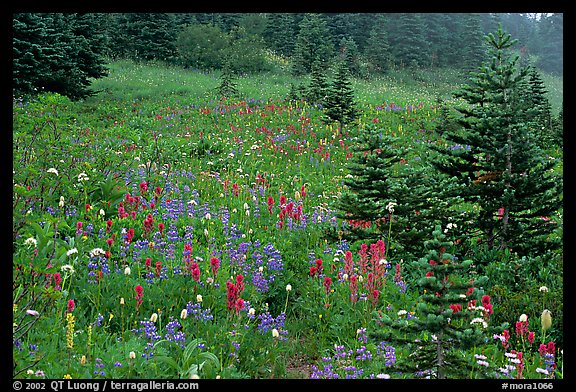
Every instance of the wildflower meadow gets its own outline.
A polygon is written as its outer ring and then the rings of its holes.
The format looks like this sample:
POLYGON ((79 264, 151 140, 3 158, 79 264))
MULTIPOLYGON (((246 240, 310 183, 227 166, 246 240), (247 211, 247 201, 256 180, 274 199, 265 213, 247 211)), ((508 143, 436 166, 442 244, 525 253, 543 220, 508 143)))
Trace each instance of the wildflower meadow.
MULTIPOLYGON (((419 231, 422 247, 408 253, 396 231, 406 210, 392 202, 385 202, 389 215, 382 238, 350 241, 337 234, 354 223, 340 217, 336 208, 356 153, 357 135, 369 128, 390 136, 408 150, 393 170, 411 167, 424 179, 429 145, 446 146, 441 133, 436 131, 443 117, 438 97, 451 104, 457 100, 448 96, 460 83, 450 75, 436 75, 434 83, 404 84, 390 76, 372 83, 354 81, 360 116, 352 126, 327 121, 320 105, 286 98, 290 81, 280 76, 247 76, 237 79, 239 98, 223 98, 214 93, 219 78, 213 73, 120 61, 111 64, 110 76, 93 83, 99 94, 78 103, 49 92, 29 101, 13 101, 13 348, 13 378, 46 379, 178 379, 182 378, 261 379, 396 379, 435 378, 439 372, 425 360, 428 344, 444 342, 460 378, 519 379, 563 379, 563 283, 562 252, 520 257, 513 249, 490 253, 474 236, 462 237, 462 224, 445 215, 419 231), (451 302, 434 315, 426 307, 441 295, 429 284, 430 277, 454 291, 451 302), (420 361, 419 371, 411 371, 403 364, 420 361), (452 329, 462 331, 464 338, 450 339, 452 329), (461 262, 462 270, 441 269, 461 262), (468 337, 473 344, 460 346, 468 337)), ((560 162, 557 171, 562 171, 562 149, 547 151, 548 159, 560 162)), ((474 205, 453 206, 452 216, 464 216, 474 205)), ((563 221, 562 210, 541 220, 563 221)))

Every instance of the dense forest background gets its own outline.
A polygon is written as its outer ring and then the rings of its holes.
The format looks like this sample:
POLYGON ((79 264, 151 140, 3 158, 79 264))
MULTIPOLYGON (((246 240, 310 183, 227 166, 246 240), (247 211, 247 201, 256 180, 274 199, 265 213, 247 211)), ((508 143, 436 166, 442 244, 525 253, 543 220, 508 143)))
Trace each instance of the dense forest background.
POLYGON ((89 87, 93 80, 107 75, 106 64, 115 59, 131 59, 139 61, 154 61, 187 68, 210 71, 226 69, 236 73, 247 74, 276 71, 287 71, 294 75, 307 75, 317 65, 326 69, 339 60, 345 60, 352 75, 359 78, 369 78, 399 69, 412 68, 426 69, 444 67, 471 71, 479 65, 485 51, 484 35, 500 26, 520 42, 517 46, 523 65, 535 65, 540 71, 556 75, 563 74, 563 14, 507 13, 22 13, 13 15, 13 87, 14 97, 45 91, 57 92, 77 100, 93 93, 89 87))

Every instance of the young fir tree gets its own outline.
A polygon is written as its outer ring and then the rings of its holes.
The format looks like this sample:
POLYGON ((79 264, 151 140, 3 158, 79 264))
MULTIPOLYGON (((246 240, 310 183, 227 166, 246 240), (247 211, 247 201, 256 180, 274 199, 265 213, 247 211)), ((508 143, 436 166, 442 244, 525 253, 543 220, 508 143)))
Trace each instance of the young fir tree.
POLYGON ((438 224, 432 233, 433 238, 424 242, 425 255, 411 264, 411 269, 418 272, 420 277, 417 282, 420 298, 411 317, 397 313, 399 309, 393 309, 392 316, 380 313, 375 314, 375 320, 383 327, 369 335, 378 340, 384 340, 396 346, 404 345, 410 354, 406 357, 397 358, 396 369, 411 378, 468 378, 474 364, 477 372, 481 371, 474 358, 463 356, 462 353, 473 347, 479 347, 485 343, 485 338, 491 338, 494 332, 502 330, 489 327, 489 321, 493 310, 489 296, 483 295, 481 288, 487 281, 486 277, 477 275, 471 260, 460 260, 449 252, 453 242, 448 241, 438 224))
POLYGON ((351 84, 348 67, 346 62, 342 61, 338 64, 335 77, 328 89, 328 94, 326 98, 325 113, 329 119, 339 122, 342 125, 351 123, 357 118, 358 114, 353 90, 351 84))
POLYGON ((536 254, 561 247, 561 236, 552 235, 559 226, 553 218, 562 204, 562 178, 553 171, 556 161, 545 159, 543 151, 539 148, 527 118, 531 109, 521 91, 527 72, 516 67, 518 56, 508 57, 508 50, 516 42, 500 27, 497 32, 486 36, 492 58, 482 64, 477 72, 470 72, 470 82, 455 95, 466 103, 457 109, 459 129, 443 131, 446 146, 430 145, 431 153, 436 153, 431 163, 448 177, 450 183, 442 190, 447 198, 458 197, 475 206, 469 219, 468 234, 476 236, 475 230, 479 231, 479 238, 491 249, 511 249, 521 255, 536 254))
POLYGON ((236 84, 234 80, 234 76, 230 66, 230 62, 225 62, 225 63, 220 76, 220 83, 217 88, 217 92, 220 97, 224 99, 229 98, 233 98, 238 96, 238 90, 236 84))
POLYGON ((337 217, 345 221, 344 232, 340 235, 347 240, 367 240, 374 241, 383 237, 383 233, 388 230, 388 222, 396 201, 391 194, 391 184, 393 180, 393 170, 401 159, 402 153, 395 138, 384 133, 382 129, 373 126, 369 126, 361 132, 352 148, 353 156, 347 167, 348 173, 343 181, 344 189, 336 203, 337 217))
POLYGON ((346 168, 346 176, 343 181, 344 189, 335 204, 337 215, 344 222, 337 236, 348 241, 368 241, 384 240, 389 251, 393 251, 396 258, 419 257, 422 243, 426 238, 429 227, 435 224, 448 225, 448 220, 450 204, 436 193, 439 178, 430 168, 426 160, 414 159, 420 153, 412 151, 413 147, 401 147, 398 138, 385 134, 384 130, 371 124, 362 130, 352 148, 352 157, 346 168))
POLYGON ((316 61, 312 67, 310 84, 309 85, 305 95, 308 102, 313 103, 324 105, 327 97, 328 93, 329 84, 326 76, 324 70, 320 61, 316 61))

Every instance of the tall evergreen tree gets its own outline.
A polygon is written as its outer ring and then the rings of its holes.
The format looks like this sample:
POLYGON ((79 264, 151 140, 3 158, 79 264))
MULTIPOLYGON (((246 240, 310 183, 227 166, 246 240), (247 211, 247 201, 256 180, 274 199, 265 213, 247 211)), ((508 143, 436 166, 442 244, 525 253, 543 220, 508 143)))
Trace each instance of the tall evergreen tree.
POLYGON ((430 145, 431 151, 437 153, 432 162, 435 167, 451 179, 451 185, 445 189, 447 197, 461 197, 467 202, 476 205, 470 231, 479 230, 481 238, 490 249, 512 249, 520 254, 535 254, 561 247, 560 240, 550 235, 559 227, 552 218, 562 204, 562 178, 552 173, 556 162, 545 158, 526 119, 529 108, 520 90, 527 75, 525 70, 519 70, 517 66, 518 56, 510 57, 509 50, 516 42, 500 27, 496 33, 490 33, 486 38, 490 51, 491 58, 480 66, 477 72, 471 72, 469 82, 455 95, 467 104, 458 108, 460 129, 444 131, 443 136, 447 142, 447 147, 430 145), (453 148, 457 146, 464 146, 467 148, 453 148))
POLYGON ((178 26, 175 22, 175 15, 168 13, 128 13, 119 15, 116 28, 117 34, 113 39, 116 42, 114 46, 120 48, 120 55, 136 60, 142 60, 146 61, 155 60, 166 62, 173 62, 177 61, 176 40, 179 31, 178 26))
POLYGON ((481 63, 484 57, 485 48, 484 47, 483 34, 481 26, 481 19, 479 14, 470 13, 468 14, 464 14, 463 18, 462 29, 457 36, 456 46, 459 50, 460 64, 465 71, 471 71, 477 68, 481 63))
POLYGON ((93 78, 99 78, 105 76, 106 72, 104 55, 106 48, 103 35, 96 33, 95 19, 94 15, 76 14, 48 13, 44 14, 15 14, 13 18, 13 68, 14 94, 32 94, 43 91, 57 92, 72 99, 81 99, 93 93, 89 88, 93 78))
POLYGON ((294 52, 292 59, 293 65, 293 71, 295 75, 302 75, 311 72, 312 64, 316 61, 321 61, 324 66, 328 66, 334 55, 334 46, 325 20, 321 14, 307 13, 299 26, 299 32, 297 36, 294 52))
POLYGON ((272 13, 268 15, 266 28, 264 37, 269 47, 274 51, 284 56, 288 57, 293 54, 297 33, 297 27, 294 15, 287 13, 272 13))
POLYGON ((541 69, 546 72, 562 75, 563 73, 563 13, 554 13, 549 15, 543 15, 538 24, 538 35, 540 39, 540 48, 538 52, 538 57, 537 66, 541 69))
POLYGON ((388 37, 394 37, 392 43, 392 47, 394 63, 400 68, 413 67, 421 67, 430 65, 429 47, 424 32, 424 26, 421 15, 416 13, 399 13, 397 29, 394 34, 388 37))
POLYGON ((369 32, 364 50, 364 55, 370 65, 370 69, 374 72, 379 73, 385 73, 389 70, 391 61, 390 48, 386 26, 386 18, 381 14, 377 14, 375 17, 376 20, 369 32))
POLYGON ((448 59, 452 53, 451 36, 448 29, 449 23, 449 14, 439 13, 430 13, 423 18, 426 25, 426 35, 430 48, 430 65, 434 67, 439 66, 444 66, 448 65, 448 59))
POLYGON ((544 81, 543 81, 537 68, 533 66, 528 66, 527 87, 523 91, 526 96, 527 104, 532 112, 528 119, 533 125, 535 135, 541 140, 541 145, 544 149, 556 146, 558 141, 554 129, 551 105, 547 97, 547 90, 544 81))

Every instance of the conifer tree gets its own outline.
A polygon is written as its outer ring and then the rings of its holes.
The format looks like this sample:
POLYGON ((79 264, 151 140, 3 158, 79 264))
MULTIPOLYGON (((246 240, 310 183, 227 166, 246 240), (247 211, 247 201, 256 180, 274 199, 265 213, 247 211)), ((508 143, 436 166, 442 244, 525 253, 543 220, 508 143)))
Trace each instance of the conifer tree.
POLYGON ((324 70, 320 61, 316 61, 312 66, 311 77, 310 83, 306 92, 306 100, 311 103, 314 103, 323 105, 325 102, 328 94, 329 84, 326 76, 324 70))
POLYGON ((33 94, 43 91, 49 91, 59 93, 73 99, 81 99, 93 93, 89 88, 92 79, 106 76, 105 58, 106 45, 103 35, 97 32, 98 19, 95 14, 29 13, 13 15, 13 68, 14 94, 33 94))
POLYGON ((349 240, 374 240, 381 239, 388 227, 387 223, 392 213, 393 207, 396 202, 391 193, 391 184, 393 180, 393 169, 401 159, 402 151, 397 145, 397 140, 392 136, 385 134, 383 130, 372 125, 362 130, 352 148, 353 155, 352 160, 347 167, 347 174, 343 182, 344 190, 336 204, 337 216, 345 221, 345 231, 340 235, 349 240))
POLYGON ((369 241, 384 240, 389 251, 394 252, 393 257, 400 258, 419 257, 423 241, 427 238, 429 227, 435 224, 449 224, 449 202, 438 196, 435 190, 438 189, 440 180, 425 160, 408 159, 412 154, 411 147, 402 147, 398 138, 387 134, 385 130, 371 124, 360 131, 351 150, 353 154, 346 168, 346 175, 343 181, 344 188, 335 205, 337 215, 344 223, 338 234, 340 238, 350 241, 369 241))
POLYGON ((470 81, 455 95, 467 103, 459 108, 458 129, 447 130, 443 133, 447 146, 430 145, 431 151, 437 153, 432 160, 433 165, 451 180, 443 191, 447 198, 458 196, 468 203, 475 205, 468 226, 470 236, 477 229, 480 233, 479 238, 491 249, 511 249, 522 255, 557 249, 561 246, 560 238, 551 234, 559 227, 553 218, 562 203, 562 178, 554 174, 555 161, 544 159, 544 152, 539 148, 528 120, 529 109, 521 90, 525 86, 526 70, 517 68, 518 56, 508 57, 508 50, 516 43, 500 26, 497 32, 488 34, 486 40, 490 48, 491 59, 483 63, 476 72, 470 72, 470 81))
POLYGON ((429 45, 424 33, 424 26, 421 15, 416 13, 401 13, 398 17, 397 31, 401 32, 394 37, 392 44, 393 58, 395 63, 399 68, 416 67, 426 66, 430 64, 429 45))
POLYGON ((264 37, 272 50, 284 56, 290 57, 293 52, 296 39, 296 27, 293 14, 287 13, 271 13, 267 19, 267 23, 264 37))
POLYGON ((346 62, 342 61, 338 64, 335 77, 328 89, 328 94, 326 98, 325 114, 332 120, 338 122, 342 125, 353 122, 357 118, 358 113, 353 90, 351 84, 348 67, 346 62))
POLYGON ((238 94, 238 90, 236 84, 234 80, 234 76, 230 66, 230 62, 226 61, 222 70, 220 77, 220 83, 217 88, 217 92, 220 97, 224 99, 229 98, 235 98, 238 94))
POLYGON ((539 138, 541 147, 545 149, 552 147, 557 144, 556 134, 553 129, 554 125, 551 110, 551 105, 547 97, 547 90, 538 70, 533 66, 528 66, 526 88, 522 90, 524 92, 527 106, 530 112, 528 119, 533 125, 535 135, 539 138))
POLYGON ((471 13, 469 14, 464 14, 463 19, 462 28, 457 37, 458 37, 456 43, 460 59, 459 64, 463 67, 465 71, 471 71, 477 68, 481 63, 484 56, 483 33, 481 27, 481 23, 480 14, 471 13))
POLYGON ((489 327, 489 322, 493 309, 488 296, 480 289, 487 281, 486 277, 477 275, 472 260, 460 260, 449 252, 453 243, 448 241, 438 224, 433 231, 431 239, 424 241, 424 255, 412 263, 409 269, 417 271, 419 276, 417 283, 420 299, 410 317, 398 315, 398 309, 394 309, 393 317, 386 314, 375 314, 376 321, 384 325, 370 336, 378 340, 385 340, 394 345, 406 345, 409 356, 402 358, 397 358, 396 369, 412 378, 468 378, 475 359, 463 357, 462 352, 484 343, 496 330, 489 327))
POLYGON ((299 25, 299 31, 297 36, 292 60, 293 72, 296 75, 302 75, 310 72, 314 62, 321 61, 323 66, 327 66, 332 58, 334 53, 334 46, 326 22, 321 14, 307 13, 299 25))
POLYGON ((391 60, 390 55, 390 47, 388 39, 388 35, 386 29, 386 18, 380 14, 375 15, 376 21, 369 32, 366 42, 366 46, 364 49, 364 54, 368 61, 372 70, 377 73, 386 73, 389 69, 391 60))

